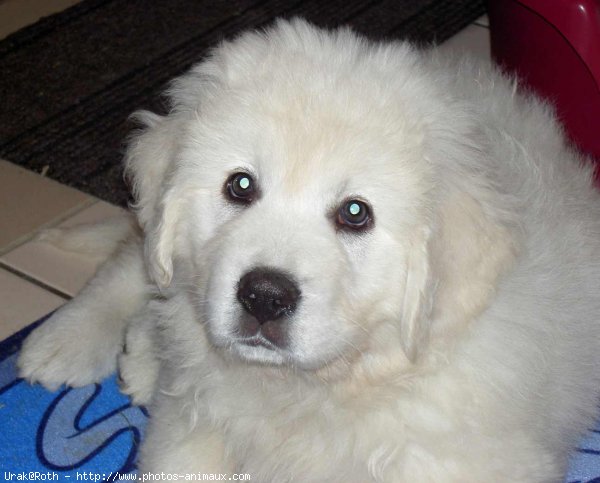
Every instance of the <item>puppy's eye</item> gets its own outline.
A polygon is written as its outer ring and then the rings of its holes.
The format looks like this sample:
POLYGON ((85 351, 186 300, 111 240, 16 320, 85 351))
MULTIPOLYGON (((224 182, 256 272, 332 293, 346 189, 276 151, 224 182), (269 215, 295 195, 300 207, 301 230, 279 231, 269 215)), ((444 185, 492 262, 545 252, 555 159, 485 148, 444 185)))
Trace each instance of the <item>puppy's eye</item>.
POLYGON ((345 202, 338 211, 337 218, 337 225, 342 228, 347 228, 355 230, 361 230, 370 226, 372 221, 371 211, 369 205, 360 200, 352 199, 345 202))
POLYGON ((256 194, 256 190, 255 183, 252 177, 246 173, 240 172, 234 174, 229 177, 225 185, 225 195, 232 201, 242 203, 250 203, 254 198, 256 194))

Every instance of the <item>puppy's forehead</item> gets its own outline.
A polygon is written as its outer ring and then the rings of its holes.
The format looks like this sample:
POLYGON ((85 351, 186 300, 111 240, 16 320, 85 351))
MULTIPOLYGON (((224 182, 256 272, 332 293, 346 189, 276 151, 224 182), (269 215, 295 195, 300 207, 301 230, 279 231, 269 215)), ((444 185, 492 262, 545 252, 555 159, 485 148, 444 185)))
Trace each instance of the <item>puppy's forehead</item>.
MULTIPOLYGON (((266 195, 275 191, 289 195, 301 195, 332 203, 343 197, 354 195, 368 196, 376 189, 378 193, 395 190, 406 193, 414 183, 412 179, 419 171, 415 163, 422 163, 420 152, 422 148, 423 134, 414 118, 391 105, 376 104, 360 95, 330 86, 316 91, 299 82, 285 91, 278 85, 271 86, 271 91, 254 86, 242 86, 238 89, 224 89, 215 100, 214 108, 205 110, 197 124, 199 132, 203 132, 202 146, 209 145, 211 154, 208 164, 202 163, 212 170, 224 170, 230 172, 246 166, 258 177, 266 195)), ((190 137, 198 136, 194 129, 190 137)))
POLYGON ((269 178, 288 193, 311 191, 317 193, 325 191, 336 197, 336 190, 342 195, 359 194, 369 185, 397 184, 398 189, 409 179, 422 144, 422 132, 411 133, 404 118, 400 116, 394 119, 376 107, 366 108, 362 99, 354 98, 341 102, 334 92, 320 92, 318 98, 306 93, 287 105, 279 105, 277 109, 271 109, 269 101, 257 98, 255 112, 261 112, 263 126, 257 133, 257 144, 262 151, 255 161, 261 176, 269 178))
POLYGON ((382 146, 377 146, 377 141, 364 127, 356 126, 330 112, 312 112, 311 115, 290 114, 272 122, 271 145, 273 149, 266 157, 258 160, 259 166, 264 175, 271 175, 287 192, 297 192, 309 190, 340 188, 357 178, 365 179, 375 174, 384 162, 384 156, 376 152, 382 146))
POLYGON ((262 181, 288 192, 338 190, 359 191, 367 184, 383 184, 388 189, 393 183, 400 189, 418 169, 413 164, 420 162, 419 152, 423 144, 422 113, 416 101, 424 95, 414 92, 411 74, 414 59, 409 49, 396 48, 387 52, 351 39, 327 38, 313 39, 310 32, 288 32, 283 29, 265 37, 251 35, 222 49, 199 72, 211 79, 209 90, 198 112, 210 129, 205 130, 206 138, 219 139, 232 146, 229 155, 219 157, 217 152, 224 150, 215 144, 215 158, 221 158, 230 170, 247 164, 254 167, 262 181), (286 37, 284 42, 277 41, 278 34, 286 37))

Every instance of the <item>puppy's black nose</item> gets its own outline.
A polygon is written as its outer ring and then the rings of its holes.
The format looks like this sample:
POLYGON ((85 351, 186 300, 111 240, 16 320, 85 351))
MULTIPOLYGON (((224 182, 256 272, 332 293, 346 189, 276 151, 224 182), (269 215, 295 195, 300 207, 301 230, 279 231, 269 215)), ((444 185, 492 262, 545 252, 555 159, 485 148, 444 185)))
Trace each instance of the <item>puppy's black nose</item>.
POLYGON ((238 299, 246 311, 256 318, 259 323, 263 324, 268 321, 278 319, 283 316, 292 314, 296 308, 297 302, 300 296, 300 292, 295 283, 286 274, 267 268, 257 268, 245 274, 240 280, 237 295, 238 299))

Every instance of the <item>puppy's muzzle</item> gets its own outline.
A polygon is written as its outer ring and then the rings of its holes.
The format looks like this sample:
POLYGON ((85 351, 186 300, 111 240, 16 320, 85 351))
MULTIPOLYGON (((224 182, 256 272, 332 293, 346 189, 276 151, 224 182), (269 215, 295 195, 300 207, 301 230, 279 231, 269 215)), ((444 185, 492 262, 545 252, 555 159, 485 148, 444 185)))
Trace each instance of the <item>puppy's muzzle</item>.
POLYGON ((295 283, 284 273, 268 268, 257 268, 245 274, 240 280, 238 286, 237 297, 246 313, 241 319, 240 324, 241 334, 247 337, 262 336, 270 342, 280 347, 285 345, 285 320, 293 314, 296 309, 300 296, 300 291, 295 283))

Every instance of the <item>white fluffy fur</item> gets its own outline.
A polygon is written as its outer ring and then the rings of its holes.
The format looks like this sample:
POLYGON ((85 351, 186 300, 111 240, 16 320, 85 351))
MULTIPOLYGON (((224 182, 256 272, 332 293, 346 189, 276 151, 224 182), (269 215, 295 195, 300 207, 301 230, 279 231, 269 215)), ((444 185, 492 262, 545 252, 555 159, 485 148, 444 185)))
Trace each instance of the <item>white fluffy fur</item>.
POLYGON ((150 402, 151 419, 141 458, 141 472, 241 472, 260 482, 374 481, 401 482, 561 481, 570 449, 595 416, 600 388, 600 291, 600 203, 582 159, 568 146, 551 110, 534 97, 526 97, 488 65, 442 59, 434 52, 419 52, 404 43, 373 44, 345 29, 327 33, 298 20, 222 43, 207 59, 172 84, 170 115, 137 114, 146 127, 132 140, 126 162, 135 184, 137 218, 144 231, 145 266, 161 295, 143 273, 142 240, 133 236, 74 300, 29 336, 18 364, 24 377, 51 386, 63 382, 76 385, 96 381, 114 369, 128 323, 127 345, 120 363, 125 389, 139 402, 150 402), (260 265, 290 272, 298 282, 303 295, 289 326, 290 347, 276 350, 239 345, 234 332, 242 309, 235 298, 237 282, 246 271, 260 265), (375 223, 367 233, 355 234, 335 230, 332 214, 347 197, 361 197, 372 205, 375 223), (251 173, 260 187, 261 197, 247 208, 232 205, 221 193, 227 176, 241 169, 251 173))

